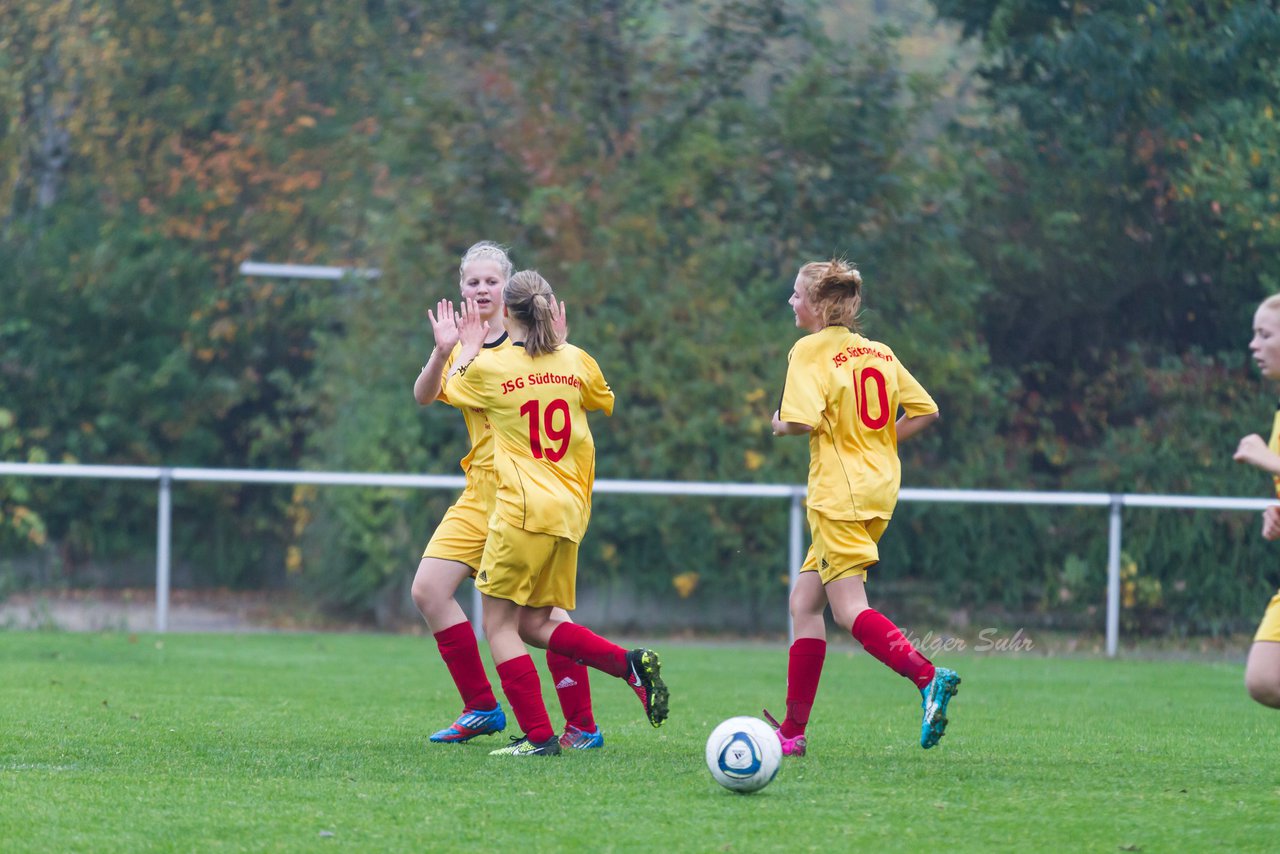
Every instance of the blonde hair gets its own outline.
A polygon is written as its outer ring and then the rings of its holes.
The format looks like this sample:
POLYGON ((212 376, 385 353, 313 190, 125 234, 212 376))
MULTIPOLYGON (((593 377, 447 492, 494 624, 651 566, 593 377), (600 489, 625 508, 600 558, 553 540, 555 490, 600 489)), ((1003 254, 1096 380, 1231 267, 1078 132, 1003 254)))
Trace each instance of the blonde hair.
POLYGON ((841 325, 858 332, 858 315, 862 302, 862 277, 856 266, 842 258, 834 258, 828 261, 806 263, 801 267, 799 274, 807 301, 826 326, 841 325))
POLYGON ((1267 310, 1280 311, 1280 294, 1275 294, 1263 300, 1258 307, 1258 310, 1267 309, 1267 310))
POLYGON ((462 257, 459 267, 460 282, 464 280, 466 275, 465 270, 469 263, 479 260, 487 260, 496 262, 500 268, 502 277, 504 281, 510 278, 514 270, 514 266, 509 257, 506 248, 495 242, 485 240, 473 244, 462 257))
POLYGON ((548 282, 534 270, 523 270, 511 276, 504 291, 504 302, 511 317, 525 329, 524 348, 530 356, 536 357, 559 349, 563 342, 553 325, 553 304, 555 296, 548 282))

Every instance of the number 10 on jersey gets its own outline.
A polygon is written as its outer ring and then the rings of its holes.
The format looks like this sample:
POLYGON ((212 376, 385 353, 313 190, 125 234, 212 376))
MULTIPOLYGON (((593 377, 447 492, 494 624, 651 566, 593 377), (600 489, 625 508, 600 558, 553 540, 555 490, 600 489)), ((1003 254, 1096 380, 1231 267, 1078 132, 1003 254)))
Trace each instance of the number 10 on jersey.
POLYGON ((877 368, 869 366, 860 370, 853 368, 853 384, 859 417, 862 423, 871 430, 879 430, 885 427, 891 416, 885 378, 877 368), (878 415, 873 418, 870 416, 868 404, 869 391, 876 396, 878 404, 878 415))

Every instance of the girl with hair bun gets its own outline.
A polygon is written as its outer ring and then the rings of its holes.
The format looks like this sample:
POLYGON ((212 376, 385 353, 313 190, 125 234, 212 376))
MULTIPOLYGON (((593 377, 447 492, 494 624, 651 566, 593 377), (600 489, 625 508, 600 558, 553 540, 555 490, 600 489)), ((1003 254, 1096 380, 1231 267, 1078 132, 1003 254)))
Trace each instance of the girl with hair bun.
POLYGON ((877 544, 888 525, 898 497, 901 468, 896 446, 938 419, 937 405, 886 344, 864 338, 858 330, 858 314, 862 304, 862 276, 855 266, 842 259, 804 264, 796 277, 790 301, 797 326, 808 333, 792 347, 781 403, 771 421, 776 436, 808 435, 811 456, 806 505, 812 543, 789 599, 795 639, 789 651, 785 720, 779 723, 765 710, 764 714, 775 726, 785 755, 804 755, 807 748, 806 729, 827 650, 824 611, 829 603, 835 622, 880 661, 911 681, 921 692, 923 711, 920 744, 928 750, 945 734, 947 705, 961 681, 954 671, 932 665, 888 618, 869 606, 865 586, 869 569, 878 563, 877 544))

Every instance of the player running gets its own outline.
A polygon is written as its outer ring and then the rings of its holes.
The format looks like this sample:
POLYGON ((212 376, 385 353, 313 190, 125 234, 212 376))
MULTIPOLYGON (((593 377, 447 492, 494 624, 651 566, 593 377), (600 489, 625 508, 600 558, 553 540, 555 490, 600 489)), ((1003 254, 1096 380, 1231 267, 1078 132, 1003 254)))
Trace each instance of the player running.
POLYGON ((796 278, 790 302, 799 328, 810 332, 792 347, 781 403, 772 420, 774 435, 808 435, 810 450, 807 511, 812 543, 789 600, 795 636, 789 655, 785 719, 779 724, 765 711, 776 728, 785 755, 805 755, 805 730, 815 698, 826 651, 824 611, 829 603, 835 621, 877 659, 914 683, 922 694, 923 716, 919 743, 928 750, 945 734, 947 705, 961 680, 953 670, 936 667, 915 648, 893 622, 869 606, 865 586, 868 569, 878 562, 877 546, 896 505, 901 478, 897 444, 920 431, 939 418, 935 402, 886 345, 863 337, 856 329, 863 283, 859 271, 845 260, 805 263, 796 278))
MULTIPOLYGON (((1271 598, 1257 631, 1246 662, 1245 681, 1247 692, 1257 702, 1272 708, 1280 708, 1280 591, 1271 598)), ((1253 335, 1248 347, 1264 378, 1280 382, 1280 293, 1266 299, 1257 308, 1253 321, 1253 335)), ((1260 435, 1254 434, 1242 438, 1234 455, 1234 460, 1247 463, 1273 475, 1276 492, 1280 497, 1280 408, 1274 418, 1269 442, 1264 442, 1260 435)), ((1280 540, 1280 505, 1273 505, 1263 511, 1261 535, 1268 541, 1280 540)))
MULTIPOLYGON (((507 721, 485 672, 474 632, 455 596, 462 580, 477 573, 488 533, 488 519, 494 508, 497 486, 492 435, 483 412, 460 406, 472 446, 460 464, 466 475, 466 486, 460 498, 448 509, 424 551, 412 585, 412 598, 434 634, 439 651, 463 700, 463 712, 454 723, 429 737, 435 743, 459 743, 504 730, 507 721)), ((503 246, 484 240, 470 247, 459 264, 461 298, 473 301, 479 317, 490 325, 482 348, 498 352, 511 346, 500 321, 503 289, 514 268, 503 246)), ((566 722, 560 741, 565 747, 583 749, 603 747, 603 736, 594 720, 586 666, 549 651, 546 658, 566 722)), ((422 406, 438 400, 453 404, 442 390, 443 380, 455 362, 459 348, 455 311, 450 300, 440 300, 435 314, 428 311, 435 339, 434 350, 414 383, 414 397, 422 406)), ((562 333, 565 325, 562 313, 554 320, 562 333)), ((558 613, 557 619, 568 620, 568 614, 558 613)))
POLYGON ((503 293, 503 320, 512 342, 510 347, 483 349, 492 331, 472 298, 466 299, 459 324, 460 350, 446 380, 445 393, 455 406, 485 411, 495 442, 497 496, 476 584, 482 595, 484 629, 503 689, 523 733, 494 753, 519 756, 560 754, 561 747, 547 716, 536 671, 524 643, 529 643, 627 680, 642 701, 649 723, 659 727, 668 715, 668 692, 660 676, 659 656, 649 649, 626 650, 560 616, 575 607, 578 548, 589 521, 595 470, 595 448, 586 413, 593 410, 611 414, 615 398, 593 357, 565 341, 554 320, 564 313, 547 282, 533 270, 513 274, 503 293))

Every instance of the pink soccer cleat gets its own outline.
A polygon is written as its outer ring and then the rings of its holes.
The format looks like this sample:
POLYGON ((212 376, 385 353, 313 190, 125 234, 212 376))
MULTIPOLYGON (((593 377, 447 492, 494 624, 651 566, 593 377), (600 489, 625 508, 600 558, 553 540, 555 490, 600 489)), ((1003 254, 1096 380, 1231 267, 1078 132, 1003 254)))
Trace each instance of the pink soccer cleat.
POLYGON ((783 756, 804 756, 807 748, 806 736, 802 734, 789 738, 782 736, 780 725, 777 721, 765 708, 761 711, 768 722, 773 727, 781 745, 783 756))

